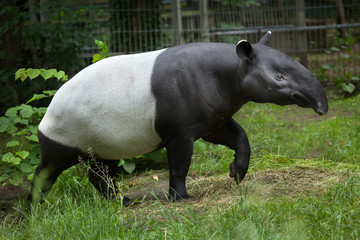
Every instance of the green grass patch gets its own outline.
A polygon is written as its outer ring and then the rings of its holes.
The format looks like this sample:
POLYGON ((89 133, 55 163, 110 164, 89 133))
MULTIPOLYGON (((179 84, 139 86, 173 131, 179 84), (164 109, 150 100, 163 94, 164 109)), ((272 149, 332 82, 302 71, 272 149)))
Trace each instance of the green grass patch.
POLYGON ((285 196, 264 199, 251 191, 251 186, 237 188, 231 193, 237 195, 229 201, 225 199, 216 199, 217 204, 209 204, 208 200, 173 203, 161 201, 148 202, 136 207, 120 208, 116 202, 109 202, 95 192, 75 196, 61 195, 56 200, 46 202, 36 208, 31 216, 19 223, 8 221, 2 224, 0 233, 3 239, 343 239, 356 239, 360 237, 359 205, 360 191, 359 176, 349 176, 342 179, 329 187, 327 191, 321 195, 302 196, 291 200, 285 196))
POLYGON ((193 158, 187 181, 189 193, 195 199, 187 201, 172 203, 165 200, 159 186, 167 188, 167 170, 151 170, 123 176, 122 187, 124 194, 137 193, 141 195, 143 185, 152 196, 147 197, 138 204, 126 207, 115 201, 108 201, 101 196, 88 181, 85 169, 79 166, 69 169, 61 175, 44 203, 37 206, 33 213, 19 222, 15 210, 8 211, 7 217, 1 219, 0 232, 0 239, 356 239, 360 238, 360 172, 359 168, 360 154, 360 96, 342 100, 330 101, 330 110, 327 115, 319 117, 309 109, 304 109, 293 106, 281 107, 269 104, 247 104, 234 116, 247 132, 252 150, 249 172, 244 181, 238 186, 228 177, 229 165, 233 160, 233 151, 221 146, 210 144, 203 141, 196 141, 193 158))

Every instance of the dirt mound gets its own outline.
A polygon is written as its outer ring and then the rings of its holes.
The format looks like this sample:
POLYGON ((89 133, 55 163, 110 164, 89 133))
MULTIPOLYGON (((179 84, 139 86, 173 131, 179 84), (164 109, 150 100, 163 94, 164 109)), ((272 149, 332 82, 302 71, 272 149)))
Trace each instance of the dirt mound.
MULTIPOLYGON (((276 170, 271 169, 260 172, 252 173, 248 174, 241 184, 237 186, 234 181, 227 176, 206 177, 189 175, 187 178, 187 188, 194 202, 209 201, 229 201, 239 196, 241 192, 248 194, 255 194, 264 199, 276 197, 286 197, 290 199, 298 197, 302 195, 317 195, 322 193, 327 190, 329 186, 340 179, 339 173, 330 172, 325 170, 317 169, 297 169, 284 168, 276 170)), ((141 202, 152 201, 155 199, 166 200, 168 188, 168 175, 166 171, 154 171, 150 174, 146 174, 133 177, 125 181, 125 185, 128 186, 128 190, 123 193, 132 200, 143 201, 141 202)))

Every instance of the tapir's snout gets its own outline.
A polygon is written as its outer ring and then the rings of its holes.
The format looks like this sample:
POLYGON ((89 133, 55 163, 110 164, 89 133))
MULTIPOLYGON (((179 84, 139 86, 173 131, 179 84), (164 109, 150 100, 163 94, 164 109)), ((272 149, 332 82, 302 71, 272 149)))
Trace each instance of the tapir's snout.
POLYGON ((328 111, 328 103, 326 98, 325 96, 325 101, 319 101, 316 103, 316 107, 313 107, 314 111, 319 115, 321 116, 322 115, 327 113, 328 111))
POLYGON ((320 83, 316 80, 316 82, 313 82, 312 88, 307 90, 300 91, 296 90, 291 93, 291 97, 295 103, 301 107, 308 107, 313 108, 313 109, 318 115, 322 115, 327 113, 328 111, 328 103, 326 95, 320 83))
POLYGON ((327 113, 328 111, 328 101, 324 90, 319 81, 315 78, 315 82, 313 83, 314 85, 312 91, 310 91, 311 93, 310 102, 311 100, 311 106, 315 112, 319 115, 322 115, 327 113))

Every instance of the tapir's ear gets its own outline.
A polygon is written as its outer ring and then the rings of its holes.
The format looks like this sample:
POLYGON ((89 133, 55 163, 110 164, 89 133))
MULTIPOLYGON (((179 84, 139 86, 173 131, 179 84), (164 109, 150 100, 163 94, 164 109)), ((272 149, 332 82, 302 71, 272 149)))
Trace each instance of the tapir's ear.
POLYGON ((271 31, 269 31, 260 39, 259 44, 261 44, 269 46, 269 44, 271 36, 271 31))
POLYGON ((237 54, 239 57, 247 62, 251 62, 253 59, 253 49, 250 43, 245 40, 240 40, 242 41, 239 41, 236 47, 236 50, 237 54))

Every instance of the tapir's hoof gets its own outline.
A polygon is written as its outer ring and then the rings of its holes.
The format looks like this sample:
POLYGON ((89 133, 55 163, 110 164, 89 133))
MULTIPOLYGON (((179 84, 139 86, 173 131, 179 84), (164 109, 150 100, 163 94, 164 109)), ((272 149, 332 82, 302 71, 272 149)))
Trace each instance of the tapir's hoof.
POLYGON ((180 202, 185 201, 191 201, 189 202, 195 201, 195 197, 191 196, 186 197, 188 198, 181 198, 174 201, 180 202))
POLYGON ((168 198, 169 201, 172 202, 179 202, 181 201, 195 199, 191 196, 189 196, 187 195, 186 197, 182 197, 178 195, 175 197, 171 195, 169 195, 168 198))
POLYGON ((125 196, 123 196, 121 200, 122 200, 122 205, 125 206, 130 206, 134 204, 136 202, 133 201, 129 198, 125 196))
POLYGON ((229 176, 230 178, 234 178, 234 179, 237 185, 238 184, 239 184, 241 180, 239 180, 238 174, 235 169, 234 164, 234 163, 233 161, 230 165, 230 172, 229 176))

